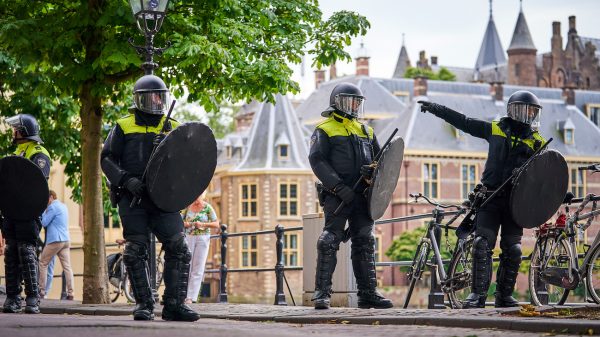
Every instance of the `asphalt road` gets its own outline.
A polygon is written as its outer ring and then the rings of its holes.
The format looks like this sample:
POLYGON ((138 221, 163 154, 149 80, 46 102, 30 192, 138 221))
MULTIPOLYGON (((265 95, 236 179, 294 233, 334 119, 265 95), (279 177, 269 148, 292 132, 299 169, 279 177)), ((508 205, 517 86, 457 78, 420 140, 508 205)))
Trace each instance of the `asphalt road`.
POLYGON ((74 315, 50 315, 0 314, 0 337, 45 337, 49 336, 72 337, 155 337, 178 337, 182 336, 199 337, 223 336, 230 337, 251 337, 255 336, 266 337, 303 337, 312 336, 335 337, 366 337, 383 336, 387 337, 400 336, 413 337, 436 336, 489 337, 493 336, 512 337, 548 336, 548 334, 482 329, 449 328, 424 326, 413 326, 330 324, 291 324, 285 323, 240 321, 217 319, 202 319, 194 323, 174 322, 166 322, 159 319, 152 322, 139 322, 133 321, 131 316, 96 316, 74 315))

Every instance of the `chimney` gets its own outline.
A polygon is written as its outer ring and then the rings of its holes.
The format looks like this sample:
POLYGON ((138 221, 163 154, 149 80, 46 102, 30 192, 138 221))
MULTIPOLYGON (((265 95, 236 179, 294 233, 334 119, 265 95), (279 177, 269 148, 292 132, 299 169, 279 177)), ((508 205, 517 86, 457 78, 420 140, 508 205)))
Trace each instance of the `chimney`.
POLYGON ((427 90, 428 85, 427 80, 428 78, 425 76, 418 76, 414 77, 413 91, 413 95, 416 97, 421 96, 427 96, 427 90))
POLYGON ((364 42, 361 42, 359 50, 357 52, 357 57, 355 58, 356 62, 356 75, 359 76, 363 75, 364 76, 369 76, 369 59, 368 52, 364 46, 364 42))
POLYGON ((426 56, 426 52, 423 50, 419 52, 419 59, 417 62, 417 68, 426 69, 430 69, 428 70, 432 69, 430 68, 428 60, 426 56))
POLYGON ((576 27, 576 16, 569 16, 568 21, 569 19, 569 29, 568 34, 577 34, 576 27))
POLYGON ((431 56, 431 64, 432 66, 436 66, 438 63, 438 57, 436 56, 431 56))
POLYGON ((314 70, 315 74, 315 88, 319 88, 321 83, 323 83, 325 80, 325 70, 318 69, 320 70, 314 70))
POLYGON ((330 75, 330 80, 337 78, 337 74, 336 65, 334 62, 330 67, 330 71, 329 69, 330 75))
POLYGON ((575 87, 572 85, 568 85, 562 88, 562 97, 565 102, 566 105, 575 105, 575 87))
POLYGON ((556 21, 552 23, 553 32, 551 40, 551 49, 552 53, 554 53, 558 52, 558 53, 562 52, 562 44, 561 27, 561 23, 556 21))
POLYGON ((494 101, 502 102, 504 97, 503 90, 503 85, 504 83, 500 81, 496 81, 498 82, 491 82, 490 85, 490 92, 491 96, 494 101))

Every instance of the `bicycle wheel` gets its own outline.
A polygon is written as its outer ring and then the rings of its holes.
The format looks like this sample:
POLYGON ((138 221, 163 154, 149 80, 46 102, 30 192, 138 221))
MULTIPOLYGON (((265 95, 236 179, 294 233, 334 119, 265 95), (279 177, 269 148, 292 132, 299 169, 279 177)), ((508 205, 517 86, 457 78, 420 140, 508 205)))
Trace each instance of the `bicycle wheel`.
POLYGON ((446 290, 452 308, 457 309, 462 309, 464 301, 471 292, 472 274, 472 251, 473 237, 469 237, 462 245, 458 246, 455 253, 454 253, 448 269, 448 279, 446 282, 446 290))
POLYGON ((122 281, 116 281, 117 285, 113 284, 112 281, 109 281, 109 296, 111 300, 111 303, 114 303, 118 299, 121 294, 122 281))
POLYGON ((133 291, 131 285, 131 281, 130 281, 128 273, 125 273, 125 276, 123 280, 122 285, 123 292, 125 296, 129 302, 135 303, 135 299, 133 295, 133 291))
POLYGON ((592 298, 596 304, 600 304, 600 245, 596 245, 591 251, 591 258, 587 266, 586 277, 586 282, 588 290, 592 298))
POLYGON ((570 270, 571 253, 566 239, 559 239, 559 243, 555 245, 556 237, 552 236, 546 236, 537 239, 531 258, 528 278, 529 280, 529 288, 532 304, 538 306, 543 305, 541 300, 547 295, 549 305, 561 305, 565 303, 570 291, 559 286, 545 283, 541 278, 542 273, 552 270, 559 271, 570 270))
POLYGON ((426 265, 427 257, 429 254, 429 244, 426 242, 422 242, 417 249, 417 253, 415 255, 409 272, 408 277, 410 281, 408 290, 404 305, 404 308, 407 308, 411 298, 413 290, 417 280, 420 279, 424 269, 426 265))
POLYGON ((162 257, 162 253, 157 256, 156 267, 156 289, 158 290, 163 280, 164 260, 162 257))

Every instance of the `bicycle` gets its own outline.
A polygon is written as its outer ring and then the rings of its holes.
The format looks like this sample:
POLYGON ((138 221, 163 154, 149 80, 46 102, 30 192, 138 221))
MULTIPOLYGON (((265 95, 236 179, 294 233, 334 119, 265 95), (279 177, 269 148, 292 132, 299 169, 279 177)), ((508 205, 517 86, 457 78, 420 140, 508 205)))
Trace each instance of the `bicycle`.
MULTIPOLYGON (((135 301, 129 280, 127 269, 123 260, 123 250, 122 248, 127 241, 123 239, 117 239, 115 242, 117 243, 120 250, 118 253, 112 254, 107 257, 107 262, 109 269, 109 295, 111 299, 111 302, 115 302, 123 294, 129 302, 135 302, 135 301)), ((156 289, 159 288, 163 280, 164 258, 163 259, 164 251, 162 248, 156 258, 156 289)))
MULTIPOLYGON (((542 225, 536 231, 537 238, 531 258, 529 273, 529 288, 531 296, 531 302, 536 305, 550 304, 555 305, 563 305, 567 299, 570 291, 575 290, 585 278, 586 291, 591 295, 593 302, 600 304, 600 235, 597 235, 591 245, 585 245, 583 254, 579 255, 575 238, 578 233, 582 233, 591 225, 594 218, 600 214, 600 209, 597 209, 597 203, 600 199, 600 195, 589 194, 582 198, 578 198, 568 201, 564 213, 560 212, 555 222, 542 225), (576 211, 570 215, 569 205, 573 203, 581 203, 576 211), (581 214, 584 208, 592 201, 592 208, 590 212, 581 214), (579 266, 580 258, 584 259, 579 266), (585 223, 579 222, 587 219, 585 223)), ((579 170, 592 170, 600 173, 600 164, 585 167, 580 167, 579 170)))
POLYGON ((471 274, 471 265, 472 261, 471 257, 473 236, 469 235, 466 239, 458 239, 452 254, 447 274, 439 247, 438 238, 440 238, 442 226, 445 227, 447 238, 449 226, 461 216, 467 212, 468 208, 463 206, 455 205, 444 205, 433 201, 420 193, 418 194, 410 194, 410 197, 415 198, 415 202, 422 198, 435 207, 432 213, 433 219, 428 222, 426 232, 418 244, 412 264, 408 273, 409 285, 407 296, 404 303, 404 308, 407 308, 416 282, 421 279, 425 267, 428 266, 436 272, 438 285, 440 285, 444 293, 447 294, 452 308, 462 308, 463 302, 470 292, 471 274), (442 225, 441 223, 445 215, 450 215, 454 215, 446 224, 442 225), (428 262, 431 251, 433 251, 434 257, 432 262, 428 262), (443 211, 449 208, 455 208, 455 211, 443 211))

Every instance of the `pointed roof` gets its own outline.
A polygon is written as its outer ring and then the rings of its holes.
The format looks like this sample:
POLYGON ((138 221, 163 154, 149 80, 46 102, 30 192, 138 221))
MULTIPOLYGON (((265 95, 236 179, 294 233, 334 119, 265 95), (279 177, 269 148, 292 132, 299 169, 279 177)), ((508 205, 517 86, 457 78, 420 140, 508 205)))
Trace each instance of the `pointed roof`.
POLYGON ((491 5, 491 0, 490 3, 490 14, 489 19, 479 53, 475 66, 475 69, 480 71, 486 68, 492 68, 502 64, 506 63, 506 57, 493 19, 491 5))
POLYGON ((537 50, 534 44, 522 9, 521 9, 519 13, 517 21, 512 38, 511 43, 508 49, 508 51, 518 49, 537 50))
POLYGON ((410 60, 405 46, 404 37, 404 33, 403 35, 402 46, 398 58, 394 72, 393 76, 391 77, 396 78, 403 78, 407 68, 410 67, 410 60))
POLYGON ((279 94, 275 96, 275 104, 264 102, 260 103, 254 115, 252 125, 250 129, 245 152, 241 161, 234 171, 272 170, 277 169, 309 170, 308 157, 308 147, 304 131, 292 105, 286 96, 279 94), (278 145, 288 145, 289 158, 285 160, 280 160, 277 153, 278 145))

